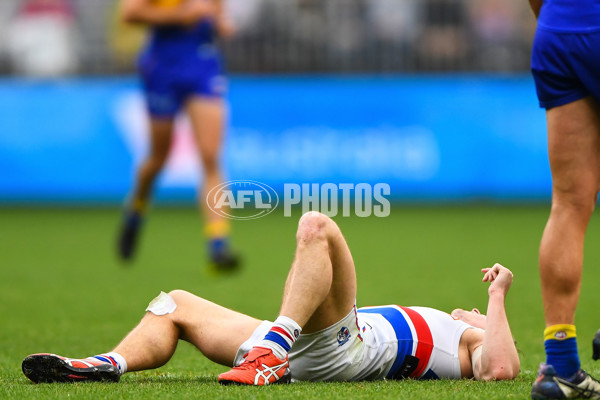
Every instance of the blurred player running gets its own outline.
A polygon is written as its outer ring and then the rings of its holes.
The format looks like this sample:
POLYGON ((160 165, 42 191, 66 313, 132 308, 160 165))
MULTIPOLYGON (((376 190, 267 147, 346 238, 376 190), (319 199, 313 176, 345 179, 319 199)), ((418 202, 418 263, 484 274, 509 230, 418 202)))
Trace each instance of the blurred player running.
POLYGON ((236 268, 238 260, 231 250, 228 240, 229 224, 223 217, 212 213, 203 199, 210 190, 222 182, 219 158, 223 137, 225 114, 224 96, 226 83, 221 64, 220 56, 215 44, 216 35, 231 36, 232 26, 224 14, 222 0, 122 0, 122 17, 126 22, 145 24, 150 27, 150 38, 139 60, 139 70, 143 84, 150 121, 151 150, 147 158, 138 170, 136 184, 124 214, 118 245, 119 255, 125 260, 132 259, 151 196, 153 185, 168 156, 173 132, 175 115, 183 108, 190 119, 204 171, 203 195, 199 195, 199 206, 203 210, 210 260, 213 266, 223 271, 236 268))
POLYGON ((531 6, 539 21, 532 51, 532 69, 540 105, 546 109, 549 155, 553 181, 552 208, 541 242, 539 263, 546 327, 544 333, 546 362, 540 365, 537 379, 533 386, 531 396, 535 399, 584 398, 600 398, 600 383, 580 368, 574 321, 581 286, 585 232, 595 206, 600 184, 600 0, 530 0, 531 6))
POLYGON ((482 380, 513 379, 519 372, 519 360, 506 315, 504 301, 514 277, 509 270, 498 264, 484 270, 484 281, 490 282, 487 317, 478 311, 454 310, 451 314, 425 307, 403 307, 392 305, 355 309, 357 290, 356 273, 351 253, 339 228, 331 219, 317 212, 309 212, 301 218, 296 235, 297 245, 295 257, 286 282, 279 317, 273 322, 261 321, 225 308, 184 291, 176 290, 169 294, 163 293, 150 303, 142 320, 113 351, 84 359, 73 359, 51 354, 34 354, 26 357, 22 365, 23 373, 34 382, 66 382, 99 380, 118 381, 122 373, 161 367, 172 357, 179 339, 190 342, 212 361, 234 367, 231 371, 221 374, 218 379, 221 384, 263 385, 288 382, 292 379, 314 381, 349 381, 412 378, 417 379, 458 378, 473 378, 482 380))

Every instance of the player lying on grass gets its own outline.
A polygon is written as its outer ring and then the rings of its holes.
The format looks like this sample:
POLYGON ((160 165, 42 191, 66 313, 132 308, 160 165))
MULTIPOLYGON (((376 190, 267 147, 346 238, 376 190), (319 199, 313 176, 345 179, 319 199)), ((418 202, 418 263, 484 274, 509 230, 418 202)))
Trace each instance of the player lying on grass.
POLYGON ((180 339, 190 342, 213 362, 235 367, 217 378, 223 384, 262 385, 300 380, 319 381, 345 381, 410 378, 472 378, 486 380, 515 378, 519 370, 519 360, 505 312, 504 300, 512 281, 512 272, 498 264, 484 270, 483 281, 490 281, 487 317, 477 311, 454 310, 451 315, 434 309, 422 307, 402 307, 393 305, 355 309, 357 288, 355 269, 350 251, 340 230, 333 220, 318 212, 309 212, 299 220, 296 254, 286 283, 279 317, 274 322, 262 321, 233 311, 181 290, 161 294, 150 303, 142 320, 113 351, 84 359, 73 359, 50 354, 34 354, 25 358, 22 365, 23 372, 32 382, 117 381, 124 372, 158 368, 169 361, 180 339))

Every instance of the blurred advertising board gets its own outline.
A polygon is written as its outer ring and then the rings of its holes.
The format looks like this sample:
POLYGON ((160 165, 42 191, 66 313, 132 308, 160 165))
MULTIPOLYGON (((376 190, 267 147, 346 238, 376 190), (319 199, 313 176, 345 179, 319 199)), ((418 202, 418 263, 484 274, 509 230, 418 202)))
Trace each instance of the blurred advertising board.
MULTIPOLYGON (((547 157, 544 112, 538 108, 532 79, 526 76, 415 75, 383 77, 355 76, 292 77, 238 76, 231 78, 228 98, 230 112, 223 156, 227 179, 260 181, 281 191, 284 183, 388 183, 393 201, 430 202, 484 200, 515 201, 546 200, 551 194, 551 181, 547 157)), ((41 82, 0 80, 0 189, 0 202, 20 204, 71 203, 120 204, 127 195, 136 166, 142 160, 147 149, 147 125, 142 94, 135 78, 100 78, 41 82)), ((178 118, 171 156, 158 184, 157 201, 192 203, 202 174, 196 155, 193 135, 185 118, 178 118)))

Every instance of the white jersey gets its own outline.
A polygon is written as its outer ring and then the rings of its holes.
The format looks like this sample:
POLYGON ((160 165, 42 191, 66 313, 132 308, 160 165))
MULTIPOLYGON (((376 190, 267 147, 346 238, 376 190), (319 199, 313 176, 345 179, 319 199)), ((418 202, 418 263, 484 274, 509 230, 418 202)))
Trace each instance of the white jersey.
MULTIPOLYGON (((412 378, 418 379, 461 378, 460 364, 458 355, 460 338, 465 330, 473 327, 461 321, 455 320, 447 313, 434 309, 423 307, 403 307, 389 305, 385 306, 355 309, 339 322, 321 331, 309 334, 301 334, 289 353, 291 373, 294 380, 323 381, 347 381, 412 378)), ((255 344, 262 339, 273 324, 265 320, 240 348, 234 361, 235 366, 243 362, 243 356, 255 344)))

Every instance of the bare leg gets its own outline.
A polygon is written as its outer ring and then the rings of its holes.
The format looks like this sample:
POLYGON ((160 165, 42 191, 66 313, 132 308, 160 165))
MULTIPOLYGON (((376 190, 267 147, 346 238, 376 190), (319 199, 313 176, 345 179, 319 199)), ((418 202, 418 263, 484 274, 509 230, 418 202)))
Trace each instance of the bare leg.
POLYGON ((297 322, 303 329, 303 333, 311 333, 325 328, 332 325, 342 319, 351 311, 355 304, 357 287, 355 269, 350 251, 341 232, 335 222, 328 217, 318 212, 308 212, 300 219, 297 235, 297 247, 294 261, 286 282, 280 314, 290 318, 297 322))
POLYGON ((155 179, 162 169, 167 158, 169 152, 174 124, 172 119, 152 119, 150 122, 151 146, 151 151, 147 158, 138 170, 137 181, 132 200, 133 204, 145 204, 151 193, 155 179))
POLYGON ((591 98, 586 98, 563 106, 550 109, 547 113, 549 150, 549 154, 553 180, 552 210, 543 235, 540 248, 540 273, 546 326, 558 324, 573 324, 580 292, 583 261, 584 236, 592 213, 594 209, 600 185, 600 106, 591 98))
POLYGON ((219 161, 223 138, 224 127, 226 115, 225 105, 223 101, 219 99, 214 99, 194 98, 187 103, 187 111, 191 121, 202 162, 204 173, 204 182, 202 193, 199 197, 199 206, 206 218, 207 223, 218 221, 224 219, 219 215, 214 213, 207 207, 206 198, 207 193, 216 186, 223 182, 221 167, 219 161))
POLYGON ((243 363, 229 371, 220 375, 218 379, 221 384, 239 384, 260 386, 269 384, 287 382, 291 379, 288 354, 301 329, 304 334, 313 333, 331 326, 340 321, 352 311, 356 297, 356 279, 354 265, 350 252, 338 226, 329 217, 317 212, 308 212, 300 219, 296 237, 297 245, 295 257, 285 285, 280 314, 265 337, 250 350, 243 363))
POLYGON ((142 224, 144 212, 146 211, 148 200, 151 196, 153 185, 157 176, 161 171, 169 153, 172 135, 173 125, 173 119, 152 119, 150 122, 151 150, 148 156, 138 170, 135 186, 124 216, 118 238, 118 243, 117 251, 122 260, 129 260, 133 257, 139 236, 140 228, 142 224))
MULTIPOLYGON (((338 322, 352 310, 356 296, 356 278, 352 257, 339 228, 331 219, 317 212, 309 212, 300 219, 297 235, 298 244, 294 261, 286 283, 281 314, 293 319, 304 327, 305 334, 316 331, 338 322)), ((125 358, 130 371, 156 368, 165 364, 173 355, 179 338, 194 344, 207 358, 224 365, 232 365, 238 347, 259 327, 260 321, 217 305, 184 291, 172 291, 171 295, 178 307, 173 313, 162 316, 147 313, 139 324, 114 350, 125 358)))
POLYGON ((171 314, 160 316, 147 312, 140 322, 121 342, 114 350, 126 359, 129 371, 134 371, 157 368, 168 362, 175 351, 179 339, 190 342, 200 350, 206 357, 215 362, 224 365, 231 366, 237 351, 241 344, 250 337, 254 330, 260 325, 260 321, 253 318, 228 309, 184 291, 177 290, 169 293, 177 305, 176 310, 171 314))

